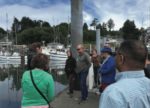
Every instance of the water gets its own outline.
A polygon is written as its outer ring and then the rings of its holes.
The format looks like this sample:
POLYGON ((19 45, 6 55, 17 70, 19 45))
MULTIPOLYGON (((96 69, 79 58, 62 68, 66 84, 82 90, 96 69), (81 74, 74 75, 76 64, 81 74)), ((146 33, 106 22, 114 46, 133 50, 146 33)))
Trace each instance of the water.
MULTIPOLYGON (((22 93, 21 84, 21 80, 23 73, 25 70, 25 66, 18 63, 12 62, 14 63, 8 64, 10 63, 0 62, 0 108, 20 108, 21 104, 22 93)), ((64 73, 64 62, 61 62, 51 61, 50 68, 51 74, 52 74, 55 81, 55 95, 56 95, 62 91, 66 88, 67 82, 66 77, 64 73)))

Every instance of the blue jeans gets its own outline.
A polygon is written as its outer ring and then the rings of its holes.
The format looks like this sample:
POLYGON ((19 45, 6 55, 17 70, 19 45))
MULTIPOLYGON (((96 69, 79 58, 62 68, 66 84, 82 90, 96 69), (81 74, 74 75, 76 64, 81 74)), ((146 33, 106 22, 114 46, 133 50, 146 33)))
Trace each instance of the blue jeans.
POLYGON ((86 83, 87 76, 88 74, 88 70, 83 70, 85 71, 82 71, 79 73, 80 83, 81 94, 81 98, 82 100, 86 100, 88 96, 88 89, 86 83))

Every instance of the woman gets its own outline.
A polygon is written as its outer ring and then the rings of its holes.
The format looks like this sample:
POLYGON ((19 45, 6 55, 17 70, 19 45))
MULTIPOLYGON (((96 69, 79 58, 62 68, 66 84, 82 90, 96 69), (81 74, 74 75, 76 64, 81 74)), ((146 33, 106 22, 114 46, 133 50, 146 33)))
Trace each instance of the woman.
POLYGON ((76 65, 76 61, 72 56, 72 54, 70 50, 68 50, 67 53, 68 59, 66 61, 65 70, 67 77, 69 80, 69 90, 68 94, 69 94, 71 98, 73 94, 73 92, 75 82, 76 72, 75 71, 76 65))
POLYGON ((24 75, 23 73, 22 84, 23 97, 22 100, 22 108, 48 108, 48 104, 46 100, 41 96, 33 84, 33 83, 34 80, 35 84, 37 87, 39 89, 49 102, 51 102, 53 100, 54 94, 54 81, 52 77, 48 72, 47 72, 43 70, 48 70, 48 67, 49 61, 47 56, 43 54, 38 54, 34 56, 31 62, 31 66, 32 70, 25 71, 24 75), (32 72, 33 80, 33 81, 31 80, 31 73, 29 72, 32 72))
POLYGON ((93 65, 94 75, 94 82, 95 84, 94 88, 98 86, 100 84, 99 79, 98 70, 100 66, 100 60, 98 59, 100 59, 97 53, 97 50, 95 49, 92 50, 92 55, 91 56, 93 65))

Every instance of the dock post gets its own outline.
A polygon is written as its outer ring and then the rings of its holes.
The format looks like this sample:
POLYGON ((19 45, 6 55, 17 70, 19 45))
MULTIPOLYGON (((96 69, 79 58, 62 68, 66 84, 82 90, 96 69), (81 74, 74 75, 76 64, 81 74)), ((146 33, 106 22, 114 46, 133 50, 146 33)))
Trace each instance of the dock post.
POLYGON ((73 56, 76 57, 77 55, 76 47, 78 44, 82 44, 83 42, 83 0, 71 0, 71 42, 72 46, 71 44, 71 49, 73 53, 73 56))

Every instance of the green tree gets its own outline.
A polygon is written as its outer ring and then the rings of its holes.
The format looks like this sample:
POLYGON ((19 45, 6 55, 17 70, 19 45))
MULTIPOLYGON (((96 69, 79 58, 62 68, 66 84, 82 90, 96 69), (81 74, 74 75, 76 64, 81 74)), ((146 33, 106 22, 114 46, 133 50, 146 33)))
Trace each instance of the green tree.
POLYGON ((17 32, 18 31, 21 29, 21 26, 19 21, 15 16, 14 19, 12 26, 12 31, 16 32, 15 31, 17 32))
POLYGON ((98 20, 99 19, 95 18, 91 21, 93 22, 89 25, 92 26, 93 26, 96 31, 97 22, 98 24, 98 20))
POLYGON ((106 23, 102 23, 102 26, 99 22, 99 25, 98 23, 96 28, 99 28, 100 30, 101 36, 104 36, 102 37, 106 36, 108 31, 107 30, 106 23))
POLYGON ((136 28, 134 21, 126 20, 121 30, 123 34, 123 37, 125 40, 132 39, 138 40, 140 35, 140 31, 136 28))
POLYGON ((68 23, 62 23, 58 25, 57 25, 55 29, 55 36, 57 37, 56 41, 62 43, 66 45, 68 40, 68 37, 67 37, 70 32, 70 29, 67 27, 69 27, 68 23))
POLYGON ((6 34, 6 31, 2 28, 0 26, 0 39, 4 38, 5 35, 3 34, 6 34))
POLYGON ((53 35, 54 37, 53 33, 54 35, 53 30, 52 28, 44 27, 40 28, 42 27, 36 27, 34 28, 30 28, 23 31, 19 34, 18 35, 18 40, 19 44, 28 44, 32 43, 36 41, 38 42, 45 41, 46 43, 54 41, 53 40, 53 35))
POLYGON ((44 21, 43 20, 42 27, 50 27, 50 24, 48 22, 44 21))
POLYGON ((6 34, 6 31, 2 28, 0 26, 0 33, 2 34, 6 34))
POLYGON ((83 31, 83 38, 84 42, 86 42, 91 43, 92 41, 92 43, 95 42, 96 38, 96 34, 95 30, 90 30, 86 31, 83 31))
POLYGON ((33 21, 28 17, 23 17, 20 22, 21 24, 21 31, 25 30, 26 29, 31 28, 36 26, 35 23, 35 21, 33 21))
POLYGON ((107 25, 110 32, 114 27, 115 26, 114 21, 110 18, 107 23, 107 25))
POLYGON ((84 23, 83 27, 83 31, 87 31, 88 30, 88 26, 87 23, 84 23))

